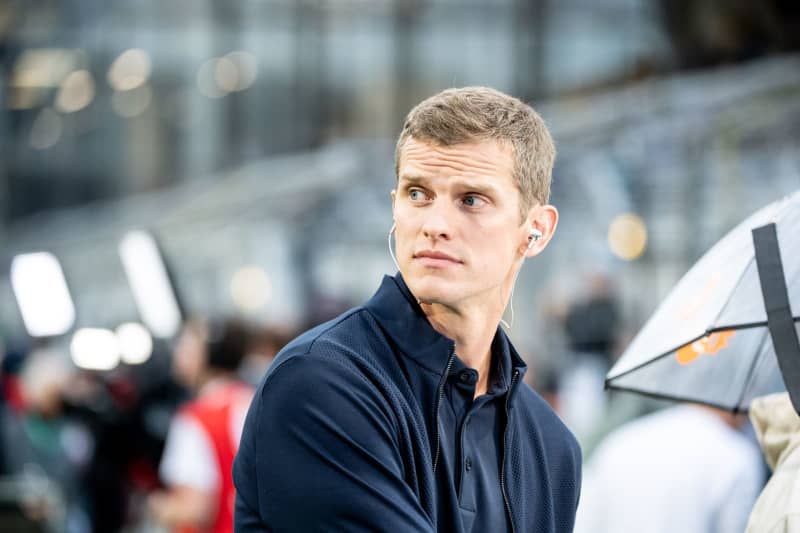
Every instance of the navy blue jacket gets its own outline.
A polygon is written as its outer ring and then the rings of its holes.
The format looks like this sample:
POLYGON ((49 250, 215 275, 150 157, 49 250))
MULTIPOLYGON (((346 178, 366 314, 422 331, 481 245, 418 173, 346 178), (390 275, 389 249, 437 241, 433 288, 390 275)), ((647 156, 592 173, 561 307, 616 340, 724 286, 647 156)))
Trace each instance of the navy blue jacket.
MULTIPOLYGON (((259 387, 249 411, 234 467, 236 489, 235 530, 240 533, 269 531, 460 532, 457 492, 452 479, 437 468, 441 451, 438 420, 443 381, 455 356, 454 343, 434 330, 399 275, 386 278, 371 301, 301 335, 281 351, 259 387)), ((499 328, 498 333, 511 349, 513 370, 511 388, 507 396, 501 481, 505 502, 515 532, 571 533, 580 492, 581 456, 577 441, 549 407, 522 379, 526 366, 499 328)))

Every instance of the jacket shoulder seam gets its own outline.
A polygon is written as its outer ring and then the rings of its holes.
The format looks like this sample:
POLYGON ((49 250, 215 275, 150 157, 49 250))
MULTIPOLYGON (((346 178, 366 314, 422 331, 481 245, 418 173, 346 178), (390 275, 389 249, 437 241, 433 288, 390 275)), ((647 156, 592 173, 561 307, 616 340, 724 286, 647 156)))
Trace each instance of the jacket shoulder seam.
POLYGON ((362 312, 365 310, 362 305, 353 309, 338 318, 335 322, 331 324, 312 339, 307 350, 303 355, 308 355, 313 349, 317 341, 333 329, 341 325, 345 321, 353 316, 362 312))

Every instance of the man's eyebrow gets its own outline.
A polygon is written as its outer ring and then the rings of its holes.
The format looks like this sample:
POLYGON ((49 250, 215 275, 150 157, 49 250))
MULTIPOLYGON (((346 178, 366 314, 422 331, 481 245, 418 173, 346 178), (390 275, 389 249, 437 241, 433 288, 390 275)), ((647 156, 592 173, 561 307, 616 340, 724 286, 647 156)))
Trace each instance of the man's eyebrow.
POLYGON ((427 181, 425 177, 417 175, 401 175, 398 181, 403 181, 408 182, 411 184, 421 184, 427 181))
MULTIPOLYGON (((498 192, 497 188, 493 184, 481 183, 476 182, 469 179, 452 177, 454 178, 449 178, 454 181, 457 187, 488 196, 498 192)), ((417 175, 401 175, 398 181, 410 186, 425 186, 429 181, 428 177, 417 175)))
POLYGON ((492 184, 484 183, 477 183, 467 180, 457 180, 457 186, 461 187, 470 191, 480 193, 488 196, 498 192, 497 187, 492 184))

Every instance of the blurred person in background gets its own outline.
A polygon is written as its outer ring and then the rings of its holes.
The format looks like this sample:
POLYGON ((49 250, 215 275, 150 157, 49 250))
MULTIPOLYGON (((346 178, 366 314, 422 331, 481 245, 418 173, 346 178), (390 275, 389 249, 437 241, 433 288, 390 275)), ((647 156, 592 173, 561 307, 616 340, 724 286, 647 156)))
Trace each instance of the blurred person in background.
POLYGON ((245 356, 239 368, 239 375, 246 382, 255 386, 265 374, 278 352, 290 341, 293 336, 288 329, 263 326, 252 328, 252 332, 249 336, 250 340, 247 347, 245 356))
POLYGON ((160 364, 134 367, 120 367, 108 372, 80 370, 72 377, 64 398, 67 417, 82 423, 91 433, 91 448, 90 459, 83 474, 83 486, 89 505, 92 530, 96 532, 108 532, 119 531, 140 519, 143 497, 159 486, 157 468, 167 431, 168 417, 184 397, 160 364))
POLYGON ((600 271, 593 271, 584 276, 587 289, 583 297, 571 303, 565 311, 563 325, 566 336, 569 364, 564 365, 559 381, 561 413, 567 425, 576 435, 585 451, 589 438, 606 417, 607 397, 603 392, 605 375, 611 366, 613 350, 620 325, 618 305, 611 281, 607 275, 600 271))
MULTIPOLYGON (((152 412, 171 413, 179 398, 177 389, 164 373, 153 367, 121 367, 107 373, 76 368, 66 355, 53 348, 45 348, 24 355, 16 350, 3 360, 2 391, 5 404, 2 420, 2 444, 0 448, 5 464, 4 474, 19 487, 31 485, 47 488, 40 502, 25 508, 34 510, 33 518, 49 520, 59 531, 78 532, 116 532, 137 521, 142 493, 152 491, 157 485, 156 470, 166 432, 166 423, 162 429, 155 428, 153 422, 163 418, 152 412)), ((15 530, 6 523, 7 516, 0 513, 0 531, 15 530)), ((37 492, 21 487, 14 498, 37 492)))
POLYGON ((569 349, 578 357, 596 359, 604 368, 610 368, 612 361, 612 353, 618 332, 620 322, 619 317, 619 308, 611 279, 603 271, 591 271, 586 275, 588 287, 587 293, 583 298, 573 302, 569 307, 564 318, 564 325, 569 344, 569 349))
POLYGON ((5 413, 3 450, 9 473, 20 483, 19 502, 32 518, 69 533, 88 533, 91 529, 87 506, 81 484, 81 475, 90 458, 91 448, 91 437, 81 426, 70 421, 64 414, 64 399, 69 385, 75 374, 75 369, 65 355, 53 349, 39 348, 26 355, 19 373, 20 406, 5 413), (37 486, 42 490, 24 491, 24 486, 37 486))
POLYGON ((182 532, 205 531, 216 533, 231 532, 233 527, 234 492, 231 470, 247 408, 252 398, 252 388, 239 379, 236 374, 249 342, 248 330, 241 322, 230 319, 222 321, 191 320, 185 325, 174 352, 173 371, 178 380, 195 392, 195 398, 181 408, 171 423, 159 470, 160 476, 167 489, 150 495, 148 504, 152 517, 163 526, 182 532))
POLYGON ((611 432, 599 445, 586 465, 583 494, 576 521, 575 533, 731 533, 744 531, 749 513, 763 484, 764 476, 763 465, 755 444, 740 430, 747 417, 704 406, 689 404, 670 407, 628 423, 611 432))
POLYGON ((764 455, 772 472, 772 476, 756 502, 749 519, 746 533, 800 533, 800 417, 793 407, 788 393, 781 393, 757 398, 752 402, 749 413, 764 455))
POLYGON ((576 440, 544 400, 523 382, 526 366, 499 325, 524 260, 542 252, 555 232, 559 213, 548 202, 555 149, 545 124, 532 108, 517 99, 486 87, 449 89, 420 103, 408 115, 396 148, 397 189, 391 193, 396 234, 398 275, 385 277, 375 296, 365 304, 303 334, 281 351, 262 383, 250 408, 234 470, 237 489, 236 531, 467 531, 563 533, 571 532, 580 491, 581 454, 576 440))

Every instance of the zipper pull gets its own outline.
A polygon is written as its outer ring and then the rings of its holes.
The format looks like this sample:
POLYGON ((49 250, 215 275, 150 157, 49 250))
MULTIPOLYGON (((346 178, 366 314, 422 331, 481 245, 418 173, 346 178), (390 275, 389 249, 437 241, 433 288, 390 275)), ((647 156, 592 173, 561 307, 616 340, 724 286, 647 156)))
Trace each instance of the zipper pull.
POLYGON ((517 380, 520 374, 519 369, 514 369, 512 376, 511 383, 508 390, 506 398, 507 411, 513 410, 513 406, 510 401, 516 385, 517 380))

